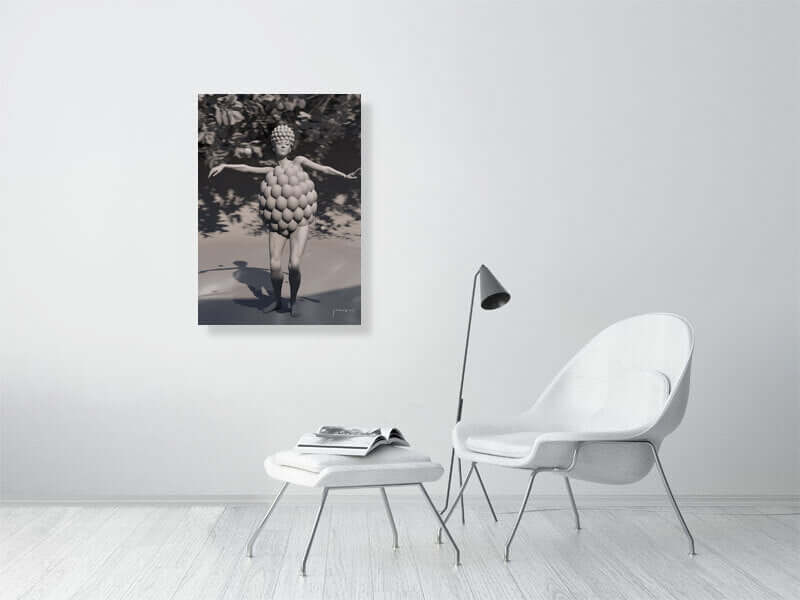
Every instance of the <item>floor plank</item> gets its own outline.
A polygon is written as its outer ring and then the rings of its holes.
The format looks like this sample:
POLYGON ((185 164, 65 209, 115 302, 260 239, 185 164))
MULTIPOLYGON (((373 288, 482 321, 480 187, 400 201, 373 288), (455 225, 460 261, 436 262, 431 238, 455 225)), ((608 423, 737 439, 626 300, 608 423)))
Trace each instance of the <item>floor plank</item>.
MULTIPOLYGON (((625 512, 618 510, 602 510, 580 509, 582 529, 576 533, 582 543, 600 550, 608 560, 623 564, 643 596, 649 598, 662 598, 666 600, 678 600, 684 597, 673 585, 666 583, 679 565, 665 561, 651 541, 646 540, 640 535, 629 535, 635 532, 633 524, 627 521, 625 512), (628 558, 621 560, 623 556, 628 558)), ((567 515, 563 514, 560 521, 566 523, 567 515)), ((623 581, 619 581, 617 585, 625 586, 623 581)))
MULTIPOLYGON (((422 495, 414 499, 404 506, 403 516, 404 530, 402 542, 411 552, 416 565, 424 597, 433 600, 453 598, 457 599, 476 598, 467 583, 463 564, 459 567, 454 567, 454 550, 445 535, 442 544, 436 544, 436 535, 438 528, 438 521, 422 495)), ((458 544, 461 537, 453 527, 451 531, 458 544)), ((462 563, 469 559, 462 554, 462 563)))
POLYGON ((375 600, 401 600, 409 598, 424 598, 422 587, 406 528, 406 521, 410 516, 406 508, 408 503, 404 501, 396 502, 390 489, 387 493, 392 505, 398 531, 399 547, 395 550, 391 549, 392 540, 390 527, 384 510, 374 507, 366 511, 370 547, 369 558, 372 577, 372 589, 375 600))
POLYGON ((43 507, 31 506, 2 506, 0 509, 0 544, 4 543, 4 540, 12 536, 18 531, 43 514, 43 507))
MULTIPOLYGON (((118 511, 113 518, 107 521, 84 543, 76 545, 65 558, 52 567, 42 579, 19 598, 43 600, 49 598, 60 599, 69 598, 93 575, 128 537, 154 514, 165 510, 152 507, 127 507, 118 511)), ((87 508, 83 510, 96 510, 93 508, 87 508)))
POLYGON ((198 598, 219 598, 223 597, 238 563, 244 553, 249 533, 255 525, 258 518, 258 507, 254 505, 248 506, 227 506, 215 524, 211 534, 206 540, 185 574, 172 597, 176 600, 194 600, 198 598))
MULTIPOLYGON (((368 520, 368 513, 379 507, 367 504, 355 512, 345 505, 332 505, 330 516, 331 522, 328 545, 323 597, 344 600, 351 599, 356 600, 369 599, 373 597, 371 553, 384 554, 392 552, 388 522, 386 526, 386 544, 377 544, 371 550, 368 520)), ((374 498, 375 504, 382 503, 376 488, 374 498)))
POLYGON ((631 598, 657 598, 662 595, 631 567, 630 561, 618 559, 618 553, 613 552, 610 543, 610 536, 595 535, 591 530, 576 530, 571 509, 564 509, 544 511, 542 516, 550 525, 554 533, 563 535, 564 559, 575 565, 576 574, 585 576, 598 597, 606 597, 610 598, 627 596, 631 598), (589 565, 589 573, 584 575, 583 565, 589 565), (570 561, 569 556, 575 557, 570 561))
POLYGON ((173 596, 182 578, 210 536, 214 526, 225 508, 221 506, 193 506, 188 508, 183 519, 169 536, 153 559, 149 568, 142 573, 134 584, 123 597, 127 600, 135 600, 145 598, 149 600, 167 600, 173 596))
POLYGON ((323 513, 308 560, 306 577, 300 575, 300 567, 318 505, 306 503, 294 508, 294 531, 289 541, 278 575, 278 581, 272 597, 278 600, 286 598, 313 599, 323 598, 324 581, 331 519, 328 505, 323 513))
MULTIPOLYGON (((584 538, 566 523, 561 527, 554 527, 548 516, 553 509, 539 510, 525 515, 511 549, 511 561, 515 560, 518 551, 523 544, 536 547, 538 562, 548 562, 558 574, 560 579, 568 586, 569 597, 583 599, 620 599, 633 600, 650 597, 638 579, 630 575, 628 585, 618 586, 619 577, 608 571, 607 565, 598 560, 592 545, 583 543, 584 538)), ((615 566, 620 570, 625 570, 624 562, 618 561, 615 566)))
MULTIPOLYGON (((613 541, 617 558, 636 557, 636 561, 630 559, 626 561, 651 574, 652 581, 663 597, 673 597, 683 600, 723 600, 727 598, 762 598, 766 600, 774 597, 773 592, 740 572, 711 550, 695 535, 697 557, 688 557, 688 543, 671 510, 634 509, 609 512, 593 511, 586 515, 586 529, 597 528, 613 541)), ((685 510, 685 517, 690 528, 696 524, 696 516, 685 510)))
MULTIPOLYGON (((225 592, 224 600, 259 600, 272 598, 278 581, 278 577, 289 540, 295 526, 291 505, 285 504, 275 511, 261 532, 254 548, 254 557, 247 557, 243 549, 233 573, 231 581, 225 592)), ((254 507, 257 523, 267 511, 266 505, 254 507)))
POLYGON ((19 554, 0 571, 0 588, 3 596, 17 598, 32 587, 54 568, 93 536, 96 531, 117 512, 117 506, 102 506, 82 509, 62 527, 56 528, 50 536, 37 546, 19 554))
POLYGON ((777 594, 792 598, 800 598, 800 560, 797 548, 769 536, 765 531, 766 527, 775 523, 769 518, 760 519, 757 524, 752 516, 738 517, 721 514, 704 513, 695 519, 693 530, 699 539, 713 540, 709 545, 715 553, 722 557, 741 572, 746 573, 762 586, 768 588, 777 594))
POLYGON ((41 507, 38 514, 16 530, 0 543, 0 569, 4 569, 11 562, 15 560, 22 554, 31 552, 50 537, 57 534, 59 530, 68 524, 80 511, 80 507, 51 506, 53 507, 41 507))
MULTIPOLYGON (((516 580, 511 574, 506 563, 498 559, 502 555, 493 550, 492 538, 487 528, 502 530, 502 522, 494 523, 487 505, 478 505, 466 507, 466 524, 462 529, 465 534, 457 535, 457 542, 461 547, 463 558, 463 567, 461 571, 469 587, 478 598, 498 597, 512 599, 521 599, 535 597, 523 592, 516 580)), ((461 527, 460 518, 455 512, 451 520, 455 520, 454 527, 461 527)))
POLYGON ((83 584, 79 590, 72 596, 72 600, 89 600, 100 599, 109 600, 122 598, 136 585, 143 574, 149 570, 166 540, 184 519, 189 509, 182 506, 169 506, 154 513, 152 517, 134 531, 105 561, 102 568, 83 584))
POLYGON ((609 598, 635 600, 794 600, 800 596, 800 507, 794 501, 755 502, 746 500, 724 504, 690 503, 682 509, 697 544, 697 557, 687 557, 688 543, 668 503, 606 504, 579 501, 583 530, 575 531, 569 504, 532 499, 515 539, 509 564, 503 561, 503 548, 516 516, 517 499, 498 499, 495 504, 501 522, 495 524, 482 498, 468 500, 466 526, 455 517, 451 530, 462 550, 462 566, 454 569, 452 546, 435 544, 437 523, 422 495, 389 492, 401 547, 393 551, 391 529, 378 491, 358 497, 330 495, 310 557, 307 577, 300 577, 299 568, 318 503, 308 498, 284 498, 260 536, 252 559, 245 556, 247 538, 266 510, 266 505, 160 505, 0 506, 0 600, 25 599, 216 600, 279 599, 442 599, 581 600, 609 598))
POLYGON ((526 597, 538 600, 566 600, 578 597, 579 593, 588 593, 587 589, 582 590, 576 589, 574 582, 570 582, 563 571, 545 551, 549 544, 546 538, 537 537, 536 531, 532 529, 531 518, 538 520, 538 515, 526 513, 513 543, 509 562, 503 562, 505 545, 513 527, 517 512, 509 510, 508 503, 497 503, 496 509, 498 513, 499 523, 495 526, 489 525, 483 520, 484 530, 488 533, 494 549, 488 559, 492 558, 504 564, 509 574, 517 583, 520 589, 526 597))

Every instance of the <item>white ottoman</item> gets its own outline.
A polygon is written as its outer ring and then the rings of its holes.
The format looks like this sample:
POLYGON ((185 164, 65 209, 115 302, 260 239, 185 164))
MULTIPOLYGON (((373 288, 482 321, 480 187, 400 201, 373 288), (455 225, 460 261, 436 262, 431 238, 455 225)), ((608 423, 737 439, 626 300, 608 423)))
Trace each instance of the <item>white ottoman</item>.
POLYGON ((306 575, 306 565, 315 534, 324 508, 329 490, 340 488, 356 488, 379 487, 393 534, 393 547, 397 548, 397 531, 384 487, 414 485, 419 487, 454 549, 456 566, 460 565, 460 551, 424 487, 423 483, 438 480, 444 472, 442 466, 423 454, 410 448, 393 446, 382 446, 365 457, 343 456, 323 454, 302 454, 293 450, 280 452, 267 458, 264 464, 267 475, 284 483, 263 519, 252 534, 247 546, 247 555, 252 558, 253 546, 260 532, 289 484, 322 488, 321 500, 305 551, 300 571, 302 575, 306 575))

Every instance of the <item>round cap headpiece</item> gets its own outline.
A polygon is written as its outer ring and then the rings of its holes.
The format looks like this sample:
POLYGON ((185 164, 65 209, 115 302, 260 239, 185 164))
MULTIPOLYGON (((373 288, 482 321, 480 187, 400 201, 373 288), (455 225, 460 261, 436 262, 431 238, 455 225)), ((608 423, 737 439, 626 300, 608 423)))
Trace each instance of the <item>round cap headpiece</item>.
POLYGON ((293 148, 295 141, 294 131, 286 124, 279 124, 271 131, 270 140, 271 144, 274 145, 280 141, 287 141, 293 148))

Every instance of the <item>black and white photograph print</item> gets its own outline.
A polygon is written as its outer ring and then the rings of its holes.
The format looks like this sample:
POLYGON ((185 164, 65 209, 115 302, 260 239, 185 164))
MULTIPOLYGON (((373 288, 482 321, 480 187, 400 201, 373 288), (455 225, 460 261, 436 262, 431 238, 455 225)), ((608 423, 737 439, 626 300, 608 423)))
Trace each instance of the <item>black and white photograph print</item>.
POLYGON ((299 324, 361 325, 361 106, 359 94, 198 94, 198 325, 250 324, 294 325, 299 324))

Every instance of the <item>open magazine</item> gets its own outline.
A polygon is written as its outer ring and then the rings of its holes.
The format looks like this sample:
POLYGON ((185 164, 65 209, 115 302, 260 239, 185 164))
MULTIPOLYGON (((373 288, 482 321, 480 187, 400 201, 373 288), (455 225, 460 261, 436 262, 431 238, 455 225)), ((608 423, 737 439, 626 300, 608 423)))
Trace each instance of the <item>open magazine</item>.
POLYGON ((358 427, 322 426, 316 432, 304 434, 297 443, 295 448, 298 452, 305 453, 331 454, 355 456, 365 456, 378 447, 385 445, 410 446, 403 435, 396 427, 358 427))

